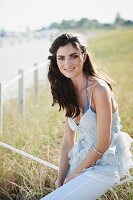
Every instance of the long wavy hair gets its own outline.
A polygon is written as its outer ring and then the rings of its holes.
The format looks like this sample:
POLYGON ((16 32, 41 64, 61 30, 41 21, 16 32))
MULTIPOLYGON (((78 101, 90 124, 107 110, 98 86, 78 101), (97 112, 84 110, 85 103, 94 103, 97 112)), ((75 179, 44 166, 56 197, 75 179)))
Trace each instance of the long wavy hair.
POLYGON ((80 107, 81 107, 73 84, 71 80, 63 75, 60 71, 57 64, 56 54, 59 48, 68 44, 70 44, 75 48, 80 48, 82 54, 86 54, 86 59, 83 65, 83 70, 84 74, 94 77, 101 78, 106 81, 112 91, 112 87, 111 82, 100 75, 100 71, 95 68, 92 63, 86 47, 79 41, 78 37, 71 34, 62 34, 56 38, 53 42, 49 50, 51 54, 48 58, 50 61, 49 65, 48 78, 49 81, 51 86, 51 92, 53 97, 53 101, 52 106, 53 106, 57 103, 59 106, 59 111, 63 110, 62 109, 66 112, 65 116, 68 117, 77 117, 80 113, 80 107))

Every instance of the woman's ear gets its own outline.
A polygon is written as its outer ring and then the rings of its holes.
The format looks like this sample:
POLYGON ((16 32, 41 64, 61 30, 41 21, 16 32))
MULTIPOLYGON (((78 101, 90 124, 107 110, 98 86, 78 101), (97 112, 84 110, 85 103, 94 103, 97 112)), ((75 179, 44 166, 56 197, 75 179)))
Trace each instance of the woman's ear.
POLYGON ((83 55, 83 62, 85 62, 87 57, 87 54, 85 52, 83 55))

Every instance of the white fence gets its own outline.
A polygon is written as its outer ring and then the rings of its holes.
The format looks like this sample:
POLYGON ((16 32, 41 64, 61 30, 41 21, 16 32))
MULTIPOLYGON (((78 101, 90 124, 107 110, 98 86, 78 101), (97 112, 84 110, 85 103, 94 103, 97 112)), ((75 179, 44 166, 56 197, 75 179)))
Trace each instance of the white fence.
POLYGON ((35 161, 39 162, 39 163, 54 169, 57 170, 58 170, 58 167, 52 164, 50 164, 50 163, 43 160, 39 158, 25 152, 21 150, 15 148, 9 145, 2 142, 0 142, 0 146, 4 147, 11 150, 12 151, 16 153, 19 153, 21 155, 31 159, 35 161))
POLYGON ((3 86, 1 82, 0 85, 0 134, 2 134, 3 126, 3 94, 4 90, 11 86, 13 84, 18 81, 18 101, 19 109, 18 109, 21 115, 23 115, 24 109, 25 97, 24 80, 24 76, 29 74, 32 73, 33 73, 34 90, 34 96, 36 103, 38 100, 38 89, 39 77, 38 72, 40 68, 46 67, 47 63, 42 63, 40 64, 34 64, 33 68, 26 71, 25 71, 21 69, 18 72, 18 76, 17 76, 12 80, 6 84, 4 85, 3 86))
MULTIPOLYGON (((18 76, 17 76, 12 80, 6 84, 4 85, 3 86, 0 82, 0 133, 2 136, 3 124, 3 91, 9 87, 13 84, 18 81, 18 95, 19 109, 18 109, 21 115, 23 115, 24 111, 25 95, 24 80, 24 76, 33 73, 34 91, 34 96, 36 104, 38 100, 39 82, 39 73, 38 73, 41 68, 46 67, 47 63, 35 64, 37 63, 35 63, 32 69, 30 69, 24 72, 24 70, 20 69, 18 72, 18 76)), ((0 146, 4 147, 22 155, 23 156, 24 156, 40 163, 51 168, 58 170, 58 167, 52 164, 32 155, 25 152, 2 142, 0 142, 0 146)))

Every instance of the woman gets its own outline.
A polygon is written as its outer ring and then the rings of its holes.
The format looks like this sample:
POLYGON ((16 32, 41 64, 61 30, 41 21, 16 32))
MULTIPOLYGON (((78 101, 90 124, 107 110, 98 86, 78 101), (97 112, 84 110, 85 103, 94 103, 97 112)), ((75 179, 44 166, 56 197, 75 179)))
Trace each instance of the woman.
POLYGON ((117 105, 114 98, 111 82, 103 77, 97 72, 92 63, 84 45, 82 45, 77 37, 70 34, 63 34, 55 39, 50 49, 51 56, 49 56, 50 62, 48 76, 51 86, 51 90, 53 98, 53 104, 58 103, 60 108, 59 110, 63 109, 65 112, 65 120, 64 133, 61 151, 58 177, 56 181, 56 190, 43 198, 43 200, 95 200, 101 196, 118 182, 123 177, 128 173, 129 169, 133 166, 132 155, 130 151, 131 142, 133 141, 128 134, 120 131, 120 120, 117 105))

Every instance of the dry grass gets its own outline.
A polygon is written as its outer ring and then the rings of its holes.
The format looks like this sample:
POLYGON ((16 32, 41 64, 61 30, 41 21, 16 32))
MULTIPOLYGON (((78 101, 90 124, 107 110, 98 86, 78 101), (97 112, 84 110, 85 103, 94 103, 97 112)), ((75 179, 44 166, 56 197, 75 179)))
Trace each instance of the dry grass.
MULTIPOLYGON (((28 91, 26 97, 24 119, 17 112, 17 101, 13 99, 4 103, 4 125, 3 134, 0 138, 2 141, 24 151, 56 165, 58 165, 60 145, 63 132, 64 118, 63 113, 58 113, 58 107, 51 107, 52 101, 49 89, 49 87, 41 85, 40 88, 39 103, 36 105, 33 98, 32 89, 28 91)), ((121 119, 125 132, 126 131, 133 137, 133 129, 132 124, 133 114, 132 110, 133 110, 133 66, 132 68, 133 58, 132 54, 133 50, 133 30, 112 30, 114 31, 98 32, 93 39, 89 41, 89 50, 91 50, 96 62, 100 67, 117 81, 118 85, 116 89, 121 119)), ((22 156, 4 148, 0 147, 0 199, 9 200, 7 199, 16 200, 36 200, 55 189, 54 183, 57 176, 57 171, 53 170, 22 156)), ((104 200, 129 200, 133 199, 133 185, 132 183, 117 187, 112 191, 107 192, 101 199, 104 200)))

